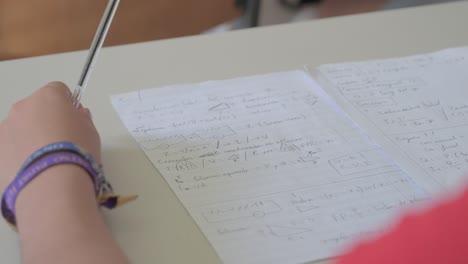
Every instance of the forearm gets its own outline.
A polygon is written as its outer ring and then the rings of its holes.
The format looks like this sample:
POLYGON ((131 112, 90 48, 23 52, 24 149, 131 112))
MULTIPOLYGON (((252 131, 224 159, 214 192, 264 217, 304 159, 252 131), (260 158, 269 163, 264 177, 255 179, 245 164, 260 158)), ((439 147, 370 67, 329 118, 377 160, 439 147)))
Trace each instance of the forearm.
POLYGON ((16 204, 19 233, 22 251, 22 256, 24 264, 55 263, 128 263, 127 259, 114 240, 105 224, 94 197, 93 184, 86 172, 80 168, 72 165, 61 165, 52 168, 43 173, 27 186, 19 196, 16 204))

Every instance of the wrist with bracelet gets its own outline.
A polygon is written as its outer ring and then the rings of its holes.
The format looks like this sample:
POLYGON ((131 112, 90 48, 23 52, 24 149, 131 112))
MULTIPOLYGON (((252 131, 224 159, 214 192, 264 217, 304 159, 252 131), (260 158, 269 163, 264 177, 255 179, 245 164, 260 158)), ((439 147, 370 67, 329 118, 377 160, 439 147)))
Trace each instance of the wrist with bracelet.
POLYGON ((113 209, 126 203, 135 200, 138 196, 120 196, 115 194, 111 185, 104 176, 102 165, 95 160, 92 155, 74 143, 68 142, 58 142, 43 147, 32 154, 21 167, 15 178, 5 191, 2 198, 1 205, 1 211, 4 218, 11 227, 16 231, 16 220, 15 203, 20 192, 35 178, 48 169, 58 165, 69 164, 77 166, 85 170, 89 175, 94 185, 94 189, 98 205, 109 209, 113 209))

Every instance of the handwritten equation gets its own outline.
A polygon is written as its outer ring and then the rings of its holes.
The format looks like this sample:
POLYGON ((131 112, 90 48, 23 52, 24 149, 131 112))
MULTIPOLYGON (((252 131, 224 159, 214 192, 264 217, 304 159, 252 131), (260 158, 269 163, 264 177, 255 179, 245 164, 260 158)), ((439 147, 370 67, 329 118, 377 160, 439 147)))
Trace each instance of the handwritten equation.
POLYGON ((326 97, 320 87, 306 73, 298 71, 192 85, 146 90, 113 97, 113 104, 127 128, 185 206, 225 263, 283 263, 285 258, 289 261, 302 262, 336 255, 342 246, 363 235, 378 231, 385 222, 399 214, 400 209, 426 199, 424 195, 390 158, 344 115, 340 108, 326 97), (257 254, 259 250, 268 254, 257 254))
MULTIPOLYGON (((408 163, 403 160, 411 158, 414 165, 407 165, 406 169, 414 175, 422 174, 419 170, 410 168, 415 167, 423 168, 425 174, 436 181, 443 188, 457 185, 467 180, 468 166, 465 155, 468 151, 468 138, 465 136, 468 128, 468 104, 466 100, 468 93, 468 76, 466 72, 468 65, 468 48, 464 47, 434 53, 403 58, 374 61, 321 66, 320 71, 337 91, 336 95, 348 102, 365 117, 367 125, 377 128, 379 136, 372 138, 384 145, 385 138, 390 139, 397 148, 403 151, 403 155, 395 155, 395 159, 403 166, 408 163)), ((353 119, 359 120, 355 115, 351 115, 353 119)))

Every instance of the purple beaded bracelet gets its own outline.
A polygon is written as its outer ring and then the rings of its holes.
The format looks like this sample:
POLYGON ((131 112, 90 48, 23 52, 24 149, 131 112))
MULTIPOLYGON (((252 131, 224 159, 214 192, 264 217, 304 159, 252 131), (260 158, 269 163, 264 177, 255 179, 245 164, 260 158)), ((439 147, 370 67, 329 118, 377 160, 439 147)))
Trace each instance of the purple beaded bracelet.
POLYGON ((57 153, 51 154, 41 158, 21 172, 7 188, 2 199, 1 209, 3 216, 11 226, 16 226, 15 205, 16 200, 20 191, 38 175, 51 167, 64 164, 74 164, 86 170, 92 179, 94 186, 96 186, 97 178, 97 174, 96 172, 87 161, 77 154, 68 152, 61 152, 57 153))

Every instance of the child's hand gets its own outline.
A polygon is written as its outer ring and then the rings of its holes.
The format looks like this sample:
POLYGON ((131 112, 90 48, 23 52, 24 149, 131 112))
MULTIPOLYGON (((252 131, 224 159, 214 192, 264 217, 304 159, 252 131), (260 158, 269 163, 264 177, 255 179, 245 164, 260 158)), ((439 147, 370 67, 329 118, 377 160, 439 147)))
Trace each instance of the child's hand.
POLYGON ((101 148, 99 135, 93 124, 89 110, 85 108, 81 107, 77 109, 72 105, 70 89, 64 84, 59 82, 53 82, 46 85, 28 97, 20 101, 13 105, 6 119, 0 125, 0 191, 1 193, 14 178, 23 162, 35 151, 48 144, 61 141, 69 141, 77 144, 90 151, 95 158, 100 161, 101 148))

